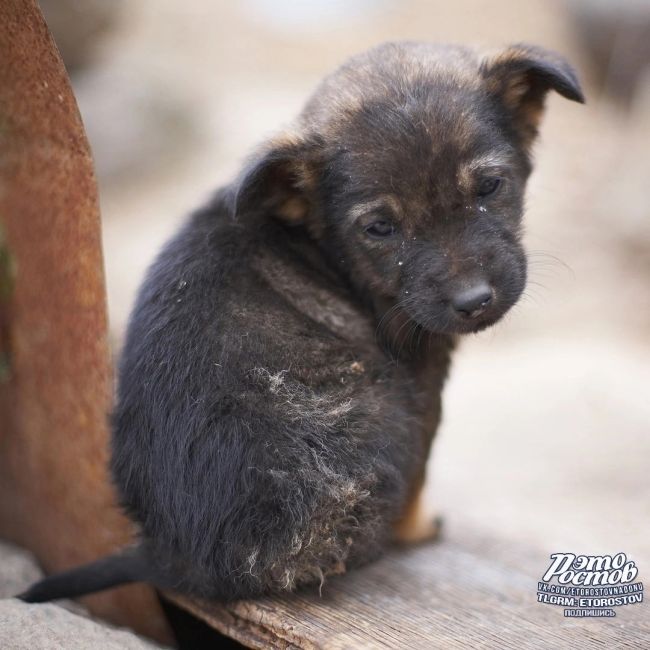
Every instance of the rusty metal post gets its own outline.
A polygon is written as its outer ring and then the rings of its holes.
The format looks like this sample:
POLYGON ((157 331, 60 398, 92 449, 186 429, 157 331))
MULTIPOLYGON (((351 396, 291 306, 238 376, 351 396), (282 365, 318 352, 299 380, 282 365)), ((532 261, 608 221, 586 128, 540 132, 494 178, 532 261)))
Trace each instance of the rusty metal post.
MULTIPOLYGON (((110 408, 111 380, 97 190, 88 143, 64 66, 34 0, 2 0, 0 7, 0 535, 31 549, 49 573, 99 557, 131 540, 131 526, 117 508, 106 470, 108 446, 107 417, 110 408)), ((91 612, 160 640, 170 640, 168 628, 152 592, 143 586, 131 586, 86 598, 91 612)))

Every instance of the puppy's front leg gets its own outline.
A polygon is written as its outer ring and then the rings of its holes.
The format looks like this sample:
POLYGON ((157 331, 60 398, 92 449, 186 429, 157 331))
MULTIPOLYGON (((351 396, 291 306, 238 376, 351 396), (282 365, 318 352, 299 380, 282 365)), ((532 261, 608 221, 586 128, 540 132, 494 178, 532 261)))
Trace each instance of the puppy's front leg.
MULTIPOLYGON (((425 505, 424 489, 426 470, 426 459, 418 469, 410 486, 407 498, 400 516, 393 525, 394 541, 403 544, 415 544, 434 540, 439 536, 442 526, 442 518, 428 511, 425 505)), ((440 368, 446 369, 448 365, 450 346, 432 350, 430 360, 421 370, 419 378, 423 387, 429 387, 428 391, 424 388, 423 393, 429 396, 424 406, 420 432, 422 437, 423 457, 428 458, 440 422, 442 382, 446 373, 441 373, 440 368)))
POLYGON ((424 472, 422 472, 411 492, 401 516, 395 523, 393 528, 395 541, 401 544, 415 544, 434 540, 439 536, 442 526, 442 517, 427 513, 424 503, 423 489, 424 485, 424 472))

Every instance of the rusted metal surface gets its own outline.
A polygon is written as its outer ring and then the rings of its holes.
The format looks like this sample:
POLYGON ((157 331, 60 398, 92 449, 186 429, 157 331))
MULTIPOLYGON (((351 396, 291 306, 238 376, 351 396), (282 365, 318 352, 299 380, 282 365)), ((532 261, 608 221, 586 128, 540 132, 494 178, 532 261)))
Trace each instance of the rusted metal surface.
MULTIPOLYGON (((89 148, 66 72, 35 2, 28 0, 2 0, 0 7, 0 535, 33 550, 47 571, 59 570, 98 557, 127 542, 133 533, 128 522, 117 508, 106 470, 108 445, 107 416, 110 407, 111 381, 97 191, 89 148)), ((152 591, 144 587, 128 587, 87 598, 86 604, 96 614, 159 639, 171 638, 152 591)))

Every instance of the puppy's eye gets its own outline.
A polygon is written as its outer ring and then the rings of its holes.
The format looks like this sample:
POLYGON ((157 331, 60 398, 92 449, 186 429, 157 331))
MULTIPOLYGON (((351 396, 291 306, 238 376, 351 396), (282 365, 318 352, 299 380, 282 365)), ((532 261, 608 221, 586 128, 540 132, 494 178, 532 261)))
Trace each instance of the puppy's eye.
POLYGON ((372 223, 365 228, 366 234, 372 238, 378 239, 390 237, 396 232, 396 228, 390 221, 384 220, 379 220, 372 223))
POLYGON ((480 183, 477 190, 478 196, 482 197, 486 197, 495 194, 502 185, 502 179, 498 177, 484 178, 480 183))

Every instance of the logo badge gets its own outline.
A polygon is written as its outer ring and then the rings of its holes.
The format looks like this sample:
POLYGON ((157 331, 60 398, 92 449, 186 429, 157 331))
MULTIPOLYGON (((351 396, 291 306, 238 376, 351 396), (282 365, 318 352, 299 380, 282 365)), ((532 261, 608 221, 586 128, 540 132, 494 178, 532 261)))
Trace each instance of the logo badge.
POLYGON ((616 607, 641 603, 643 599, 643 582, 635 581, 639 575, 634 561, 629 560, 624 552, 611 556, 607 555, 599 556, 578 555, 571 553, 553 553, 550 557, 551 562, 538 585, 537 598, 539 603, 555 605, 564 607, 564 617, 616 617, 616 607))

